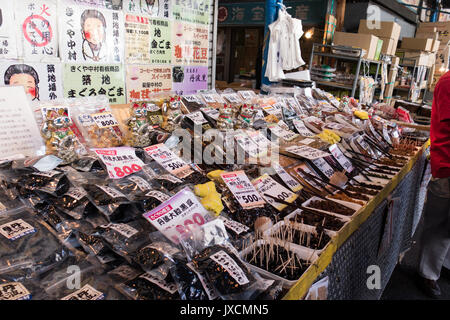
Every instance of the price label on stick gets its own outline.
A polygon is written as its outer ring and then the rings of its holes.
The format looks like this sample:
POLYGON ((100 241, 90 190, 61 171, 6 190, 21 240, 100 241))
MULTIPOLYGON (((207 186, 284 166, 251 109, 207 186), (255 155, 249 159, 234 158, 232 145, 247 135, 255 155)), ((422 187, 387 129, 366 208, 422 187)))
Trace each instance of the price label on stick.
POLYGON ((118 126, 119 124, 112 113, 108 112, 104 112, 106 113, 100 113, 94 114, 93 113, 92 118, 99 128, 105 128, 109 127, 118 126))
POLYGON ((249 209, 257 207, 262 207, 265 203, 264 199, 261 197, 246 175, 243 170, 233 172, 221 174, 222 179, 238 201, 244 209, 249 209))
POLYGON ((280 164, 276 163, 271 167, 273 167, 277 174, 283 181, 292 191, 297 192, 301 190, 303 188, 300 183, 291 176, 280 164))
POLYGON ((299 134, 306 137, 313 137, 315 134, 310 131, 305 125, 303 121, 298 119, 294 119, 293 122, 294 125, 299 134))
POLYGON ((334 171, 332 167, 322 158, 317 158, 319 159, 312 160, 312 162, 323 174, 329 178, 334 174, 334 171))
POLYGON ((262 195, 267 202, 280 211, 287 207, 287 205, 276 201, 275 198, 285 202, 291 203, 296 200, 298 196, 277 182, 267 174, 264 175, 252 181, 253 184, 261 195, 262 195))
POLYGON ((184 188, 175 195, 154 209, 142 215, 169 239, 177 245, 179 242, 179 236, 189 231, 191 226, 197 225, 199 226, 209 221, 211 217, 206 209, 202 205, 192 191, 188 188, 184 188))
POLYGON ((143 169, 144 163, 135 155, 135 149, 130 147, 119 147, 117 148, 108 148, 92 149, 98 156, 106 166, 110 178, 115 179, 119 179, 131 174, 139 171, 143 169))
POLYGON ((285 150, 289 152, 297 155, 304 158, 312 160, 325 157, 330 155, 329 153, 321 151, 321 150, 313 148, 308 146, 303 145, 301 146, 291 146, 286 148, 285 150))
POLYGON ((166 145, 162 144, 158 144, 153 146, 150 146, 144 149, 148 155, 152 157, 159 164, 165 169, 179 178, 184 178, 194 172, 187 163, 173 153, 166 145))
POLYGON ((351 173, 354 169, 350 161, 342 152, 336 144, 333 144, 333 145, 329 147, 329 151, 331 152, 333 156, 345 170, 349 173, 351 173))

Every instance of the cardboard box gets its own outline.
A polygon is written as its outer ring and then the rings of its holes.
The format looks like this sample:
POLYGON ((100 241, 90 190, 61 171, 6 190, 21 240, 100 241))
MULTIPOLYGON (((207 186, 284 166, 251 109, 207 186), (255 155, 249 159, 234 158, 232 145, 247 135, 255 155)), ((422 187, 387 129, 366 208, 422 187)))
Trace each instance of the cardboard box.
POLYGON ((395 55, 398 43, 398 40, 389 38, 384 38, 380 37, 381 40, 383 40, 383 44, 381 52, 382 53, 385 55, 391 55, 391 56, 395 55))
POLYGON ((379 38, 375 36, 367 34, 351 33, 339 32, 335 32, 334 43, 335 45, 348 46, 356 48, 361 48, 367 51, 363 57, 364 59, 373 60, 375 58, 378 45, 379 38))
POLYGON ((431 52, 437 52, 439 49, 440 45, 440 41, 438 40, 433 40, 433 42, 431 52))
POLYGON ((401 48, 404 49, 410 49, 420 51, 431 51, 433 46, 433 42, 434 40, 429 38, 425 39, 415 38, 403 38, 402 41, 401 48))
POLYGON ((383 44, 383 40, 382 39, 378 39, 377 47, 376 50, 374 58, 374 60, 379 60, 381 56, 383 44))
POLYGON ((419 66, 430 66, 430 56, 434 56, 435 58, 435 53, 424 52, 414 51, 405 51, 404 56, 404 58, 413 59, 417 60, 416 61, 416 65, 419 66))
POLYGON ((380 28, 376 28, 375 29, 376 25, 375 21, 365 20, 360 20, 360 24, 359 26, 358 33, 365 34, 371 34, 381 38, 399 39, 401 31, 401 26, 395 22, 382 21, 378 23, 380 28))

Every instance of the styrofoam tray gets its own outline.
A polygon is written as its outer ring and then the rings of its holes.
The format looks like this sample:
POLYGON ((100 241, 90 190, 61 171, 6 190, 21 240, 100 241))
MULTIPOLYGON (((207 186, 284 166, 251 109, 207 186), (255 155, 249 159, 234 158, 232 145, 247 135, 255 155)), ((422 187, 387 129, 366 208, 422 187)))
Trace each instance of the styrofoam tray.
POLYGON ((350 221, 352 216, 361 208, 360 206, 356 205, 357 207, 344 204, 343 205, 355 210, 356 210, 354 214, 350 216, 347 216, 343 215, 328 211, 318 209, 314 208, 308 206, 311 202, 315 200, 319 200, 324 201, 318 197, 313 197, 301 204, 304 206, 304 207, 321 212, 323 212, 340 218, 346 221, 350 221))
MULTIPOLYGON (((323 249, 313 249, 297 243, 292 242, 292 244, 293 244, 300 247, 299 249, 305 252, 309 256, 314 256, 314 254, 320 255, 320 254, 325 248, 328 244, 328 242, 323 249)), ((267 237, 272 238, 272 235, 280 228, 286 225, 286 221, 280 221, 269 229, 264 232, 266 233, 264 233, 267 237)), ((298 223, 293 223, 292 225, 294 229, 301 230, 308 233, 316 233, 315 229, 314 227, 298 223)), ((335 235, 336 237, 336 232, 330 231, 325 229, 325 234, 327 234, 332 239, 335 235)))
MULTIPOLYGON (((252 250, 256 246, 258 246, 266 242, 266 240, 259 240, 255 242, 250 246, 246 248, 240 252, 240 257, 247 265, 251 269, 262 275, 272 279, 281 281, 283 287, 288 288, 292 287, 298 280, 288 280, 284 278, 270 272, 264 269, 262 269, 252 264, 247 262, 244 258, 246 254, 252 250)), ((303 260, 310 261, 311 265, 308 268, 304 273, 308 270, 318 257, 316 254, 312 256, 308 256, 308 254, 303 250, 299 249, 300 246, 294 244, 290 244, 290 251, 296 254, 299 258, 303 260)))

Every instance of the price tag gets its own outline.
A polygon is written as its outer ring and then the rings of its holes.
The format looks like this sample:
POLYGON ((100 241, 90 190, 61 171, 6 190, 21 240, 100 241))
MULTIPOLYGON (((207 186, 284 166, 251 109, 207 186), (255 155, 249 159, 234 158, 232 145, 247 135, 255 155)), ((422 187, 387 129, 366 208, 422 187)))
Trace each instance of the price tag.
POLYGON ((62 300, 100 300, 104 298, 104 294, 101 292, 95 289, 87 283, 85 286, 71 294, 61 299, 62 300))
POLYGON ((259 148, 257 144, 252 140, 251 141, 250 137, 243 133, 241 133, 234 136, 234 137, 239 147, 244 151, 251 157, 257 158, 259 155, 259 148))
POLYGON ((323 174, 329 178, 334 174, 334 171, 332 167, 322 158, 318 158, 314 160, 312 160, 312 162, 323 174))
POLYGON ((329 150, 333 156, 345 170, 349 173, 351 173, 354 169, 350 161, 342 152, 336 144, 333 144, 333 145, 329 147, 329 150))
POLYGON ((156 144, 158 145, 150 146, 144 149, 148 155, 152 157, 159 164, 170 173, 173 174, 179 178, 184 178, 194 172, 187 163, 177 156, 168 148, 163 144, 156 144))
POLYGON ((238 94, 245 100, 249 100, 253 98, 254 97, 256 97, 256 95, 253 91, 249 90, 244 90, 242 91, 238 91, 238 94))
POLYGON ((97 185, 95 185, 111 197, 114 198, 127 198, 124 194, 117 190, 113 188, 107 186, 97 185))
POLYGON ((387 126, 386 124, 383 124, 383 131, 382 129, 384 139, 391 145, 392 145, 392 142, 388 131, 387 126))
POLYGON ((271 141, 266 138, 262 132, 258 131, 249 131, 251 132, 247 132, 247 133, 250 138, 258 147, 258 156, 260 157, 268 154, 268 150, 269 146, 273 151, 274 147, 271 141))
POLYGON ((142 192, 146 192, 146 191, 151 189, 151 185, 144 179, 142 177, 136 176, 132 176, 128 177, 129 180, 135 183, 142 192))
POLYGON ((357 143, 362 147, 362 149, 369 153, 370 156, 372 157, 376 157, 376 156, 373 151, 369 144, 367 143, 363 137, 364 136, 360 136, 356 138, 357 143))
POLYGON ((111 223, 109 224, 101 227, 105 228, 109 228, 119 233, 128 239, 129 238, 138 233, 138 230, 126 224, 122 223, 111 223))
POLYGON ((218 264, 222 266, 231 276, 239 285, 244 285, 250 282, 248 279, 245 272, 241 269, 234 259, 232 259, 225 251, 221 250, 210 256, 210 259, 214 261, 218 264))
POLYGON ((260 196, 246 175, 243 170, 233 172, 221 174, 222 179, 233 194, 236 199, 241 205, 245 209, 249 209, 257 207, 262 207, 265 203, 264 199, 260 196))
POLYGON ((267 202, 280 211, 287 207, 287 205, 278 202, 271 197, 290 203, 294 202, 298 196, 277 182, 267 174, 264 175, 252 181, 253 184, 258 191, 267 202))
POLYGON ((186 115, 186 117, 187 117, 192 120, 195 125, 201 125, 205 123, 207 123, 207 121, 204 117, 201 111, 197 111, 186 115))
POLYGON ((330 155, 329 153, 321 151, 321 150, 302 145, 303 146, 291 146, 286 148, 285 150, 292 153, 304 158, 311 160, 315 160, 316 159, 325 157, 330 155))
POLYGON ((199 109, 204 112, 207 115, 213 119, 216 120, 219 118, 220 114, 220 112, 216 109, 209 107, 204 107, 199 109))
POLYGON ((239 97, 236 93, 231 93, 229 94, 222 94, 222 97, 226 99, 229 103, 233 103, 237 104, 241 102, 240 98, 239 97))
POLYGON ((118 147, 116 148, 110 148, 92 149, 98 156, 106 166, 110 178, 115 179, 119 179, 136 172, 140 171, 145 164, 137 157, 135 153, 135 149, 130 147, 118 147))
POLYGON ((264 119, 265 118, 264 115, 263 111, 260 109, 258 109, 255 114, 254 119, 255 121, 260 119, 264 119))
POLYGON ((200 97, 196 95, 189 95, 187 96, 183 96, 183 97, 186 101, 195 103, 200 104, 202 103, 200 97))
POLYGON ((375 129, 372 124, 371 121, 367 121, 367 125, 370 131, 373 135, 378 141, 382 141, 383 140, 382 138, 375 129))
POLYGON ((154 209, 144 214, 143 216, 162 233, 173 242, 177 244, 179 243, 178 237, 188 231, 190 225, 202 225, 211 219, 207 210, 203 207, 194 194, 189 188, 184 188, 175 195, 154 209))
POLYGON ((304 165, 302 165, 295 168, 296 172, 304 179, 308 182, 307 183, 316 188, 320 190, 321 189, 324 187, 319 184, 315 180, 311 179, 305 175, 298 169, 302 169, 302 170, 310 175, 317 176, 317 174, 311 170, 310 170, 308 166, 304 165))
POLYGON ((18 282, 10 282, 8 283, 0 284, 0 301, 5 300, 27 300, 31 299, 31 295, 29 291, 26 289, 24 285, 18 282))
POLYGON ((66 195, 78 201, 80 200, 87 195, 86 191, 82 188, 78 187, 71 187, 67 193, 64 195, 66 195))
POLYGON ((93 114, 92 117, 93 121, 96 123, 99 128, 105 128, 109 127, 118 126, 119 124, 112 113, 110 112, 103 112, 105 113, 101 113, 93 114))
POLYGON ((272 166, 277 174, 283 181, 292 191, 297 192, 301 190, 303 188, 301 184, 290 175, 280 164, 276 163, 272 165, 272 166))
POLYGON ((261 108, 269 114, 269 115, 273 115, 277 117, 278 119, 282 119, 282 104, 278 103, 277 103, 273 105, 264 106, 261 108))
POLYGON ((8 240, 12 240, 13 241, 18 239, 26 235, 36 232, 35 228, 23 220, 22 219, 18 219, 4 224, 0 226, 0 234, 7 238, 8 240))
POLYGON ((250 231, 250 228, 236 221, 229 219, 226 218, 222 216, 219 216, 219 219, 223 222, 225 227, 231 230, 238 235, 243 234, 241 233, 246 233, 250 231))
POLYGON ((310 131, 305 125, 303 121, 299 119, 294 119, 293 122, 294 125, 299 134, 306 137, 311 137, 315 135, 315 134, 310 131))
POLYGON ((285 130, 290 130, 288 125, 282 120, 280 120, 277 124, 278 126, 285 130))
POLYGON ((272 125, 270 126, 269 127, 270 131, 278 137, 287 141, 290 141, 298 137, 298 134, 295 134, 294 132, 287 130, 284 129, 278 125, 272 125))
POLYGON ((308 145, 316 141, 316 140, 308 138, 304 139, 298 142, 305 145, 308 145))
POLYGON ((325 126, 325 128, 333 130, 337 130, 338 131, 344 128, 345 126, 343 124, 335 123, 326 123, 325 126))
POLYGON ((170 197, 164 193, 156 190, 151 190, 145 195, 147 196, 155 198, 161 202, 164 202, 170 199, 170 197))
POLYGON ((216 101, 215 97, 213 96, 215 95, 210 94, 204 94, 202 95, 204 100, 208 103, 215 103, 220 101, 216 101))

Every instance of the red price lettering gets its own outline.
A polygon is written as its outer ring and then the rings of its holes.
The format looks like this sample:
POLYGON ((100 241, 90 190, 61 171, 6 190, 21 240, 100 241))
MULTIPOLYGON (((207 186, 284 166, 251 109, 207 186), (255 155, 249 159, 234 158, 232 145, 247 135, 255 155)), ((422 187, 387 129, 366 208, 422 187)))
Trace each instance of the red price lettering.
MULTIPOLYGON (((117 177, 121 178, 127 175, 129 175, 135 172, 142 170, 142 167, 136 164, 132 164, 130 168, 130 166, 116 167, 113 168, 117 177)), ((114 175, 114 173, 111 174, 114 175)))

